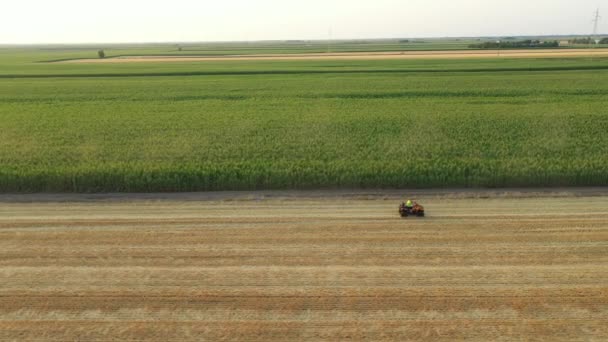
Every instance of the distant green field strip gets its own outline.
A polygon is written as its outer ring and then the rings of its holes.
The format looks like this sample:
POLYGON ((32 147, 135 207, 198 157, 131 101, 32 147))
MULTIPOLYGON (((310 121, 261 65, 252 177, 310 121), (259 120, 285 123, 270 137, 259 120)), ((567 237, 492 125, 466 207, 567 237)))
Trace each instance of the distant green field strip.
MULTIPOLYGON (((408 98, 412 99, 423 98, 482 98, 486 99, 495 98, 517 98, 539 96, 554 96, 558 98, 565 96, 608 96, 608 89, 548 90, 533 90, 529 89, 521 90, 468 90, 452 91, 448 90, 432 91, 366 92, 331 93, 298 95, 294 94, 290 96, 281 95, 280 98, 289 98, 310 100, 317 99, 373 100, 408 98)), ((275 95, 245 94, 240 95, 220 94, 199 94, 195 95, 155 94, 149 96, 103 95, 97 96, 83 95, 77 94, 66 94, 62 96, 34 96, 30 95, 15 97, 0 96, 0 101, 5 104, 56 104, 100 102, 161 102, 218 101, 241 101, 255 99, 269 99, 279 97, 275 95)))
POLYGON ((579 66, 548 66, 493 68, 441 69, 374 69, 366 70, 362 69, 344 70, 329 69, 323 70, 241 70, 231 71, 227 70, 219 71, 178 71, 156 72, 114 72, 106 73, 102 72, 94 73, 70 73, 28 74, 0 74, 0 78, 7 79, 32 78, 94 78, 117 77, 145 77, 190 76, 237 76, 260 75, 294 75, 317 74, 380 74, 384 73, 388 74, 393 73, 476 73, 523 72, 577 71, 594 70, 608 70, 608 65, 602 65, 586 66, 583 65, 579 66))

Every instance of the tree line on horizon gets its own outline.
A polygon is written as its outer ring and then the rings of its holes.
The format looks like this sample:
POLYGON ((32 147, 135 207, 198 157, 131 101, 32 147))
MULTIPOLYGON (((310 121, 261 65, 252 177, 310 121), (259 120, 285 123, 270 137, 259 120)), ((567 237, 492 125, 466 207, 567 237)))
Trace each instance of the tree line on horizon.
POLYGON ((556 40, 551 41, 529 40, 524 40, 520 41, 507 41, 485 42, 477 44, 473 44, 469 45, 469 48, 480 49, 516 48, 548 48, 559 47, 559 42, 556 40))
MULTIPOLYGON (((595 44, 595 38, 590 37, 586 37, 584 38, 575 38, 569 41, 570 44, 595 44)), ((606 37, 600 39, 599 44, 608 44, 608 37, 606 37)))

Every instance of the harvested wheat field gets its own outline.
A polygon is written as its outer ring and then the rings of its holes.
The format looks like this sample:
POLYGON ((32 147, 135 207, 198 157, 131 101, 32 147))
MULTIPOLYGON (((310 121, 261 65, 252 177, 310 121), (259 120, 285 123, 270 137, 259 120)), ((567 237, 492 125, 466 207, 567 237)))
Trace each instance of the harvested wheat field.
POLYGON ((291 54, 241 55, 213 56, 199 56, 193 55, 187 56, 123 56, 99 59, 74 59, 61 61, 53 63, 112 63, 161 62, 216 61, 278 61, 301 60, 307 61, 316 60, 383 60, 416 59, 457 59, 480 58, 554 58, 577 57, 608 57, 608 49, 601 48, 599 49, 540 49, 500 50, 455 50, 421 51, 385 52, 350 52, 291 54))
POLYGON ((127 199, 81 202, 0 203, 0 340, 259 340, 430 340, 434 341, 491 340, 604 341, 608 339, 608 197, 461 198, 433 195, 421 199, 429 214, 425 219, 399 219, 396 199, 351 197, 303 198, 180 200, 127 199))

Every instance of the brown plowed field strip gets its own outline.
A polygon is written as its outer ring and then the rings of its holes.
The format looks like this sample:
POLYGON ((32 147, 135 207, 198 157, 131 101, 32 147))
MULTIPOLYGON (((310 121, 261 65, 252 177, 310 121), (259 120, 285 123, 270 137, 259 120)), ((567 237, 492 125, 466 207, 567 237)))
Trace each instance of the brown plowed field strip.
POLYGON ((156 62, 181 62, 204 61, 254 61, 258 60, 275 61, 304 60, 378 60, 405 59, 450 59, 483 58, 530 58, 573 57, 587 57, 591 56, 602 57, 608 56, 608 49, 551 49, 501 50, 499 54, 498 50, 470 50, 424 51, 382 52, 323 53, 295 54, 247 55, 215 56, 125 56, 101 59, 79 59, 57 62, 55 63, 132 63, 143 62, 147 63, 156 62))
POLYGON ((47 203, 1 203, 0 208, 0 340, 37 341, 94 340, 211 340, 328 340, 332 341, 359 340, 498 341, 503 340, 608 341, 608 197, 568 197, 463 199, 432 197, 423 200, 430 214, 424 219, 400 219, 393 200, 340 198, 196 201, 159 200, 47 203))

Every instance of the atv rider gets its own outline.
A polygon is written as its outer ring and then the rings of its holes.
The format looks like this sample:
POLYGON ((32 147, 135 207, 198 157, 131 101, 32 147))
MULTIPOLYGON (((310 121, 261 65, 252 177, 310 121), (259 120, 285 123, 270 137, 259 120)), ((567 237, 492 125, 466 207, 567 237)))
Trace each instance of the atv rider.
POLYGON ((413 202, 410 200, 408 200, 405 206, 408 210, 409 210, 413 209, 413 202))

